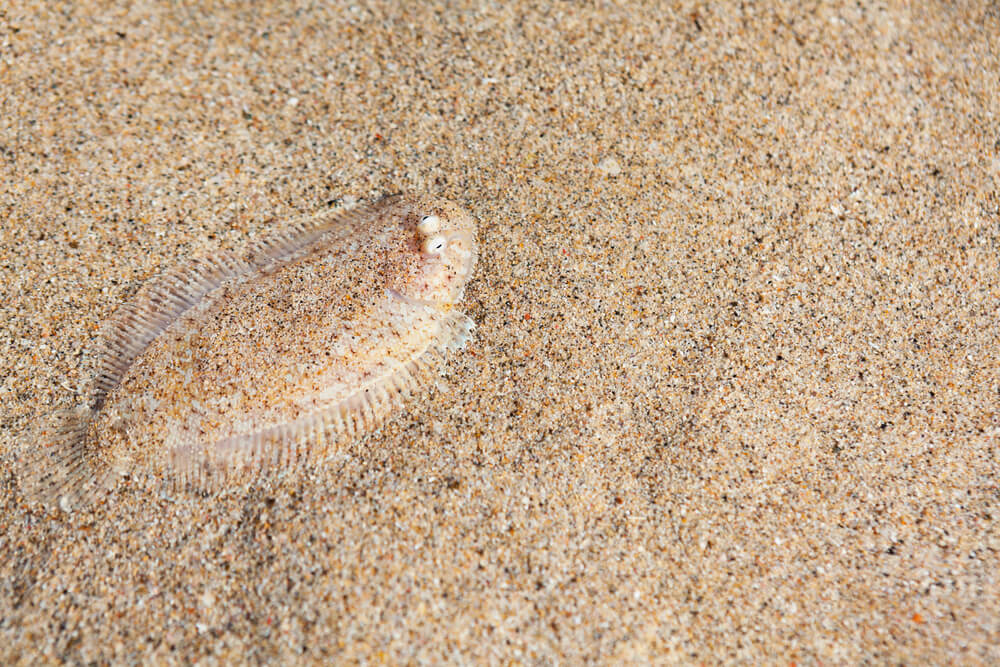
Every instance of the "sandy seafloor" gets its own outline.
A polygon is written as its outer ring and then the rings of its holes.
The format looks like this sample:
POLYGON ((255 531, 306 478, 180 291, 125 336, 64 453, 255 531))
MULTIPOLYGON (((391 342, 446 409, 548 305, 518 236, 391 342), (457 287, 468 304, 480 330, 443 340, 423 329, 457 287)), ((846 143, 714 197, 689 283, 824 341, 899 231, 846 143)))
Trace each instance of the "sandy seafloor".
POLYGON ((0 663, 46 662, 691 663, 1000 663, 1000 14, 995 3, 552 4, 475 2, 466 4, 66 3, 12 3, 0 15, 0 663), (481 261, 467 294, 467 310, 479 325, 474 345, 451 358, 435 388, 379 431, 316 467, 208 499, 155 497, 123 487, 91 510, 65 515, 32 509, 20 494, 14 464, 36 419, 84 399, 99 325, 146 280, 187 257, 240 246, 295 216, 401 191, 426 192, 455 198, 480 221, 481 261))

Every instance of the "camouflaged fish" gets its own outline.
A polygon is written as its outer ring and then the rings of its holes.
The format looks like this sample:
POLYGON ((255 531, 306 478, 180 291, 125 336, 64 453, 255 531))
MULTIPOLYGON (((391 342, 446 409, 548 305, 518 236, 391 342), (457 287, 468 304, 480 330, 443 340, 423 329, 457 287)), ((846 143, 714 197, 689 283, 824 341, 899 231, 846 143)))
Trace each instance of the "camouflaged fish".
POLYGON ((99 369, 90 403, 46 421, 32 444, 23 476, 26 496, 68 508, 86 503, 126 475, 134 483, 170 491, 209 492, 244 482, 264 472, 320 461, 345 441, 373 430, 411 393, 431 377, 445 352, 465 346, 475 325, 457 307, 477 260, 474 220, 454 203, 434 198, 400 196, 338 214, 319 214, 255 245, 242 255, 229 253, 191 261, 145 286, 113 318, 99 353, 99 369))

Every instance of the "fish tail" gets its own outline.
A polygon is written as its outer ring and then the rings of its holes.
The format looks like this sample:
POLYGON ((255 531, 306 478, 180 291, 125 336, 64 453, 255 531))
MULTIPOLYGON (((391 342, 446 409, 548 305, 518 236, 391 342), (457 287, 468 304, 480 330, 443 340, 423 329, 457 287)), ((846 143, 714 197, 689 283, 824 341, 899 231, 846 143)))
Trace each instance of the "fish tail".
POLYGON ((19 477, 22 494, 29 502, 68 511, 91 503, 101 491, 106 489, 111 476, 109 466, 95 459, 88 445, 88 433, 93 411, 85 405, 73 409, 56 411, 40 421, 20 456, 19 477))

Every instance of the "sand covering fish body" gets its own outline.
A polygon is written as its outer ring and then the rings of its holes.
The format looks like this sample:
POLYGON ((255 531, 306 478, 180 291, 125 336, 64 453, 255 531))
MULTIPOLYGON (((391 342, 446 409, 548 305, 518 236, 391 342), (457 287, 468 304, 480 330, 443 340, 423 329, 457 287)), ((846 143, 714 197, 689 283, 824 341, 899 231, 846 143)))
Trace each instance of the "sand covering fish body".
POLYGON ((341 443, 372 430, 428 380, 445 352, 465 346, 474 325, 457 307, 476 262, 475 222, 451 201, 425 197, 396 197, 343 213, 316 215, 252 246, 247 252, 191 261, 147 285, 116 314, 105 335, 91 401, 80 408, 52 416, 41 425, 25 459, 24 485, 27 496, 69 507, 87 502, 125 476, 137 483, 171 490, 211 491, 245 481, 261 473, 321 460, 341 443))

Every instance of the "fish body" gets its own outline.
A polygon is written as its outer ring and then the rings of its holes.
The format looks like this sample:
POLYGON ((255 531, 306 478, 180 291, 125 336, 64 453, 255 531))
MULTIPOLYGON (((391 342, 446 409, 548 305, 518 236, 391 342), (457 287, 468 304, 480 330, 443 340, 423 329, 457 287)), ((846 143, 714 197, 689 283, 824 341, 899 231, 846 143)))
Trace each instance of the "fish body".
POLYGON ((139 483, 171 490, 212 491, 270 472, 321 460, 345 441, 373 430, 430 377, 445 352, 465 346, 475 325, 457 307, 476 262, 475 224, 468 214, 450 201, 426 197, 394 197, 338 215, 316 216, 255 245, 242 255, 226 254, 185 264, 145 287, 116 315, 106 334, 90 404, 61 415, 39 433, 26 475, 30 495, 69 507, 83 503, 125 475, 139 483))

